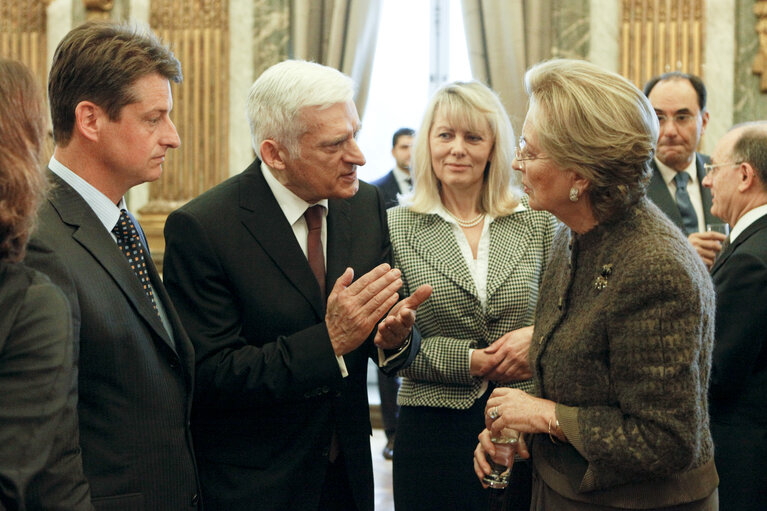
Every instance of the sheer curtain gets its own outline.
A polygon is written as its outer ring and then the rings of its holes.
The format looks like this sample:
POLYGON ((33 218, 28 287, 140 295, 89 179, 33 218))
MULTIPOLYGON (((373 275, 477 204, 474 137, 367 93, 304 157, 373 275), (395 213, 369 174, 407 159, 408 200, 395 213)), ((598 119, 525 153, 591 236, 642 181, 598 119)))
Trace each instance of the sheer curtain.
POLYGON ((367 100, 378 29, 378 21, 382 0, 292 0, 292 24, 293 57, 316 62, 335 68, 352 77, 358 86, 358 91, 355 101, 358 112, 362 113, 367 100))
POLYGON ((527 107, 527 98, 524 88, 524 73, 532 65, 551 56, 552 40, 552 0, 462 0, 465 27, 470 60, 473 76, 495 90, 499 95, 510 117, 516 134, 520 133, 527 107))

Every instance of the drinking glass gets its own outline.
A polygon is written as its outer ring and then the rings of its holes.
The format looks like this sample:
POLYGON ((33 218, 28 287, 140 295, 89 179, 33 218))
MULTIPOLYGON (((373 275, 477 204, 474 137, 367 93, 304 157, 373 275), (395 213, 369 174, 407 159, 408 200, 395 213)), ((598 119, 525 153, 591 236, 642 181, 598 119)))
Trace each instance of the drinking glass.
POLYGON ((728 236, 730 232, 730 228, 729 224, 725 223, 711 223, 706 225, 706 232, 718 232, 728 236))
MULTIPOLYGON (((494 462, 488 454, 487 459, 492 468, 492 472, 483 478, 483 482, 493 489, 505 489, 508 484, 511 470, 507 466, 494 462)), ((518 443, 520 433, 513 429, 509 428, 504 428, 501 432, 500 436, 491 438, 491 441, 496 444, 500 444, 513 445, 518 443)))

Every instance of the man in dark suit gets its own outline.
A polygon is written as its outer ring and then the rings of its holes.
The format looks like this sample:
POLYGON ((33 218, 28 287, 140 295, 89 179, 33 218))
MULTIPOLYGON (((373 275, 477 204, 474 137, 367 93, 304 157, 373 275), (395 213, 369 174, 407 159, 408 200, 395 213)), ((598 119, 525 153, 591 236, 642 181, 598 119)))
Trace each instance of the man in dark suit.
POLYGON ((206 510, 373 510, 373 487, 366 375, 370 356, 391 372, 409 363, 421 340, 411 332, 417 306, 431 294, 428 285, 398 303, 399 270, 390 268, 391 250, 383 201, 375 187, 358 181, 355 167, 366 162, 354 138, 361 125, 353 101, 354 85, 350 78, 331 68, 303 61, 285 61, 266 70, 252 86, 247 104, 253 143, 259 157, 243 172, 218 185, 170 215, 166 224, 165 282, 196 348, 197 381, 193 426, 206 510))
POLYGON ((728 245, 724 248, 712 267, 711 272, 717 295, 716 332, 710 384, 710 405, 711 429, 715 447, 715 460, 720 479, 719 493, 721 509, 730 511, 767 510, 767 398, 767 308, 767 121, 737 125, 721 139, 712 154, 712 164, 703 184, 713 193, 712 212, 733 226, 728 245))
POLYGON ((656 153, 653 163, 653 174, 647 190, 648 195, 670 219, 682 229, 705 263, 710 268, 725 236, 718 232, 707 232, 707 224, 723 222, 711 213, 711 192, 701 185, 705 174, 703 166, 710 161, 708 156, 695 152, 709 120, 709 114, 706 108, 706 89, 701 79, 694 75, 678 72, 672 72, 651 78, 644 87, 644 91, 658 115, 660 130, 656 153))
POLYGON ((410 167, 412 148, 414 140, 415 130, 404 127, 397 130, 392 137, 392 156, 394 157, 396 164, 394 168, 381 178, 372 183, 380 189, 384 197, 386 209, 398 205, 397 195, 410 192, 411 188, 411 182, 410 167))
MULTIPOLYGON (((102 23, 84 23, 67 34, 56 49, 49 79, 49 92, 56 149, 49 165, 53 190, 39 212, 39 227, 30 244, 27 264, 43 272, 64 290, 72 309, 75 339, 79 346, 78 410, 81 459, 96 509, 123 510, 161 510, 198 509, 199 491, 189 425, 193 384, 194 355, 192 347, 151 260, 141 229, 126 209, 124 196, 132 186, 159 178, 166 152, 181 143, 169 115, 173 105, 169 81, 179 82, 182 77, 179 61, 153 34, 140 32, 125 25, 102 23)), ((77 432, 72 425, 59 433, 65 443, 57 455, 64 460, 77 453, 77 432)), ((67 495, 42 505, 43 509, 64 509, 67 495)))
MULTIPOLYGON (((410 166, 413 141, 415 133, 413 129, 404 127, 397 130, 392 137, 392 154, 396 164, 394 168, 380 179, 372 183, 380 189, 387 209, 398 205, 398 194, 410 193, 411 187, 410 166)), ((391 460, 393 456, 397 419, 399 408, 396 402, 399 385, 399 379, 396 375, 387 376, 380 368, 378 374, 378 385, 381 404, 381 414, 387 441, 382 454, 385 459, 391 460)))

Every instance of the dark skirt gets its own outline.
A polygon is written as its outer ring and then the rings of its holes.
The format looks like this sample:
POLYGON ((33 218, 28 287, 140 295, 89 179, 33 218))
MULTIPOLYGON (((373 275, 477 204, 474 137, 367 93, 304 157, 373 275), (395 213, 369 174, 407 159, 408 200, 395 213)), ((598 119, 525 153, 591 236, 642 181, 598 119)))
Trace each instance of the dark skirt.
MULTIPOLYGON (((400 410, 393 462, 393 486, 395 507, 397 511, 419 510, 452 511, 488 511, 490 503, 490 491, 483 488, 474 471, 473 464, 473 453, 478 441, 478 435, 484 428, 484 409, 489 392, 487 393, 466 410, 442 408, 402 406, 400 410)), ((529 511, 529 492, 527 502, 518 507, 507 507, 508 511, 529 511)), ((512 473, 512 486, 516 473, 530 468, 528 462, 519 462, 519 468, 512 473)))

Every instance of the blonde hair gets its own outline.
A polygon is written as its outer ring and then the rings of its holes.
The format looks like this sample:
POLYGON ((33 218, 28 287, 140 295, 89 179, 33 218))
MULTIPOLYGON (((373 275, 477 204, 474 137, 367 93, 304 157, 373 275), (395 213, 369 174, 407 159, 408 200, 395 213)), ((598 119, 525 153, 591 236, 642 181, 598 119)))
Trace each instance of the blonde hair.
POLYGON ((651 163, 659 133, 657 116, 645 95, 629 81, 617 74, 606 71, 593 64, 578 60, 561 59, 544 62, 532 67, 525 75, 525 85, 530 98, 528 118, 534 119, 538 144, 543 152, 561 167, 570 168, 590 182, 586 192, 590 201, 595 217, 601 222, 630 207, 643 197, 652 172, 651 163))
POLYGON ((513 130, 508 117, 497 95, 484 84, 473 82, 455 82, 442 86, 431 99, 416 137, 412 169, 414 184, 413 194, 402 198, 401 203, 409 206, 414 212, 429 213, 441 204, 440 193, 440 184, 433 170, 429 140, 432 126, 437 113, 444 115, 450 124, 475 131, 484 131, 488 127, 495 141, 486 169, 480 197, 479 210, 497 217, 509 215, 519 203, 521 176, 511 168, 515 145, 513 130))

